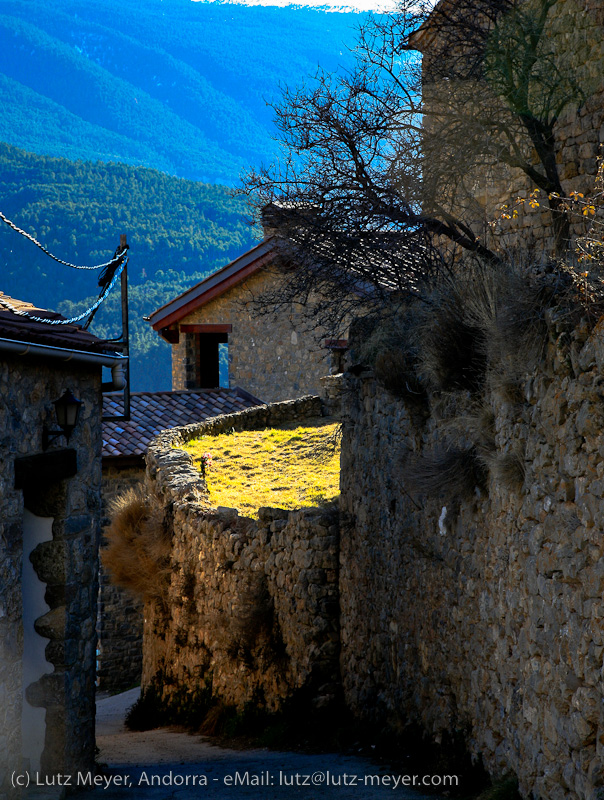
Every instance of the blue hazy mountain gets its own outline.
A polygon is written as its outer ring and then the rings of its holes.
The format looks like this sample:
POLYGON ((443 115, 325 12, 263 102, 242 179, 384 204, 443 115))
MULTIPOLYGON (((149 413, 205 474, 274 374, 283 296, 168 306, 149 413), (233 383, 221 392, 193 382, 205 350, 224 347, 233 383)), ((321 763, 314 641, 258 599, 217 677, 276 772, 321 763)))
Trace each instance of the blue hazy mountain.
POLYGON ((320 66, 328 70, 353 63, 348 47, 352 46, 361 15, 291 7, 265 7, 169 0, 0 0, 0 139, 32 152, 75 159, 117 161, 150 167, 193 180, 233 185, 244 167, 269 159, 274 151, 271 102, 278 97, 280 84, 297 85, 320 66))
MULTIPOLYGON (((166 389, 170 387, 169 349, 143 320, 143 316, 253 245, 254 233, 247 224, 245 204, 228 191, 244 168, 270 159, 275 151, 270 102, 278 98, 281 84, 296 86, 320 67, 331 70, 353 64, 349 50, 362 15, 288 7, 248 7, 243 5, 167 0, 0 0, 0 210, 62 258, 80 264, 97 264, 110 258, 122 233, 127 233, 131 247, 129 274, 133 389, 166 389)), ((0 290, 74 317, 95 300, 98 290, 95 273, 73 271, 52 262, 22 237, 0 224, 0 290)), ((120 332, 117 292, 96 315, 92 330, 107 339, 120 332)))

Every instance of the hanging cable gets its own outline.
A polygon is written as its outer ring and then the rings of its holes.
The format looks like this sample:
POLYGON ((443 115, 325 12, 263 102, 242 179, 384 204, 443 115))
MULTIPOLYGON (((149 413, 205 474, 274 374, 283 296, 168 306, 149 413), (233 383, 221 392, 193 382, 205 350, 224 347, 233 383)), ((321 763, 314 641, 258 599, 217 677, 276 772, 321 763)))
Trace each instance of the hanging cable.
POLYGON ((30 241, 49 257, 59 263, 68 267, 79 270, 98 270, 110 266, 120 259, 116 254, 110 261, 93 266, 76 265, 56 257, 31 235, 17 226, 0 211, 0 219, 4 222, 13 230, 26 238, 30 241))
POLYGON ((106 287, 95 303, 84 312, 76 317, 68 319, 52 320, 35 316, 25 311, 16 308, 0 297, 0 306, 19 316, 25 317, 33 321, 50 325, 63 325, 72 324, 81 320, 93 314, 106 298, 110 292, 130 259, 126 258, 115 273, 111 281, 106 287))

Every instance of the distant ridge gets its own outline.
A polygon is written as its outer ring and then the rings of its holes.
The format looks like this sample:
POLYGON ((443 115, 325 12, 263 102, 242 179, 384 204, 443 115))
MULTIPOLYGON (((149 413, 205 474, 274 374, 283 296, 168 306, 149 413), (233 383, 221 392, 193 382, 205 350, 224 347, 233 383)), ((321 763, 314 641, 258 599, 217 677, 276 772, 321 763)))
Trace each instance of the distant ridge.
MULTIPOLYGON (((62 257, 78 263, 100 263, 113 253, 120 233, 127 233, 131 244, 130 297, 134 352, 132 389, 141 390, 170 389, 169 349, 142 320, 142 316, 251 247, 254 242, 242 202, 232 197, 226 187, 237 185, 241 170, 274 157, 271 101, 279 97, 279 84, 297 85, 320 65, 327 70, 350 66, 360 13, 320 13, 317 9, 163 0, 0 0, 0 209, 62 257)), ((98 292, 93 275, 65 271, 0 225, 0 289, 72 316, 85 309, 98 292)), ((93 323, 93 331, 106 338, 116 334, 117 297, 100 310, 93 323)))
POLYGON ((345 4, 327 4, 320 0, 310 0, 304 3, 300 3, 295 0, 191 0, 195 2, 211 2, 223 5, 235 4, 253 7, 262 6, 277 7, 281 8, 288 7, 296 9, 310 9, 327 13, 333 12, 338 13, 359 13, 372 12, 385 13, 396 10, 396 3, 388 0, 382 3, 369 0, 359 0, 355 3, 345 4))
POLYGON ((243 168, 271 159, 274 153, 272 111, 266 104, 278 97, 280 84, 297 85, 320 65, 329 70, 353 64, 349 48, 353 46, 361 14, 323 13, 300 7, 255 6, 175 0, 43 0, 0 0, 0 139, 34 152, 77 159, 117 161, 154 168, 188 179, 235 185, 243 168))

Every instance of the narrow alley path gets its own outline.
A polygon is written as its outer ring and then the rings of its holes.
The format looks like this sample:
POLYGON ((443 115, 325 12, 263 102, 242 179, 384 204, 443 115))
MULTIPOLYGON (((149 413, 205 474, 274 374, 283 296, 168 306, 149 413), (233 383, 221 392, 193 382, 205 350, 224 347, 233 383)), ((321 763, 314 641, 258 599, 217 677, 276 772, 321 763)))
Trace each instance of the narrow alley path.
MULTIPOLYGON (((107 766, 104 777, 96 788, 87 788, 78 795, 79 800, 126 800, 131 797, 140 800, 191 800, 196 797, 211 800, 290 800, 376 800, 389 797, 407 800, 423 800, 428 795, 404 787, 402 776, 392 773, 365 759, 335 754, 314 755, 258 749, 248 750, 233 750, 216 746, 207 738, 170 729, 161 729, 145 732, 130 732, 125 729, 123 722, 126 709, 136 700, 138 689, 123 694, 99 700, 97 706, 97 742, 99 749, 98 762, 107 766)), ((77 778, 81 788, 90 782, 92 776, 82 775, 77 778)), ((432 793, 431 800, 438 800, 432 793)))

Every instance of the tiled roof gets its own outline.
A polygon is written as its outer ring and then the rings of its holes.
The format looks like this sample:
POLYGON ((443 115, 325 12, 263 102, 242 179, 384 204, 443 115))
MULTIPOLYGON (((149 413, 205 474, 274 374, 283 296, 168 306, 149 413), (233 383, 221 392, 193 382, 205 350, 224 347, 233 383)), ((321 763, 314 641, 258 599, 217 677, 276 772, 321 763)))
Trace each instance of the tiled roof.
MULTIPOLYGON (((81 351, 103 353, 112 351, 112 346, 101 340, 78 325, 51 325, 22 316, 0 306, 0 338, 34 344, 81 351)), ((0 298, 19 310, 44 319, 55 320, 65 319, 58 313, 38 308, 29 303, 11 298, 0 291, 0 298)))
POLYGON ((308 230, 291 226, 287 230, 287 236, 276 238, 274 248, 280 252, 282 261, 296 264, 298 268, 307 271, 318 270, 320 275, 323 269, 331 281, 339 274, 345 279, 351 293, 356 291, 362 295, 376 291, 402 291, 419 289, 419 283, 424 275, 430 252, 427 248, 422 231, 368 231, 357 233, 308 230))
POLYGON ((148 319, 155 330, 159 330, 175 323, 196 309, 201 307, 256 272, 272 260, 273 240, 269 237, 234 260, 173 299, 152 313, 148 319))
MULTIPOLYGON (((138 392, 131 394, 131 421, 117 421, 103 422, 103 457, 130 457, 143 455, 151 439, 161 431, 197 422, 217 415, 236 412, 254 406, 263 404, 262 402, 237 387, 232 389, 220 388, 210 390, 194 391, 138 392)), ((109 416, 123 414, 123 399, 121 394, 104 394, 103 416, 109 416)))

